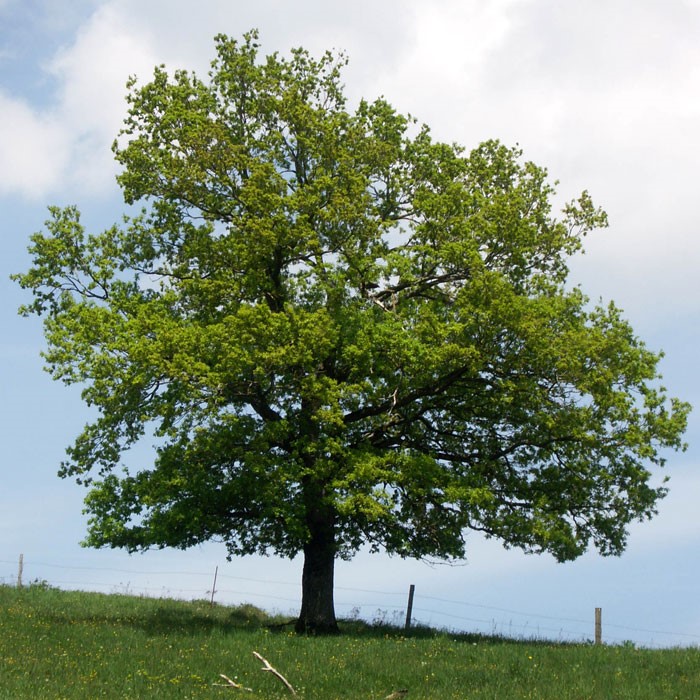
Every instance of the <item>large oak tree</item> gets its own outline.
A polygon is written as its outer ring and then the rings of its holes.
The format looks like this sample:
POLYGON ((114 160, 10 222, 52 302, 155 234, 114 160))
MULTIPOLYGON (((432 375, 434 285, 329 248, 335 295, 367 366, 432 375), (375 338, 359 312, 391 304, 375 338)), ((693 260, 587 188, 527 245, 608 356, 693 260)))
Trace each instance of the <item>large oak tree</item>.
POLYGON ((380 99, 348 108, 340 78, 344 58, 328 54, 316 60, 303 50, 260 58, 255 32, 238 41, 219 35, 209 78, 157 68, 149 84, 129 83, 129 115, 113 150, 123 169, 118 179, 128 204, 142 203, 136 214, 104 232, 86 235, 77 208, 53 208, 45 231, 32 237, 33 267, 16 278, 34 297, 22 310, 45 317, 47 368, 54 378, 83 386, 83 398, 97 413, 67 453, 61 472, 88 485, 89 545, 127 548, 186 547, 212 539, 223 541, 231 555, 265 552, 304 557, 300 630, 336 630, 332 577, 336 558, 350 556, 364 544, 406 557, 464 557, 466 534, 474 529, 530 552, 549 552, 559 560, 574 559, 592 545, 605 555, 623 551, 629 522, 651 517, 666 488, 653 484, 650 468, 664 464, 663 449, 681 448, 688 407, 658 386, 658 355, 646 349, 615 306, 593 307, 579 289, 567 284, 567 258, 580 249, 583 235, 607 222, 586 193, 554 217, 547 172, 498 142, 485 142, 472 151, 433 140, 430 133, 380 99), (120 468, 125 450, 155 435, 153 463, 130 471, 120 468))

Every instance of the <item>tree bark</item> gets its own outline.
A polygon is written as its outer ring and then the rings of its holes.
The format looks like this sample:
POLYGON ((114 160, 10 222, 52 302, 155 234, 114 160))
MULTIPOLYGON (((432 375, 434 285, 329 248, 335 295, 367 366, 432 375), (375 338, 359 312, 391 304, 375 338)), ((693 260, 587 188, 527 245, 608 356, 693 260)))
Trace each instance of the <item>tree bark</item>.
POLYGON ((317 505, 307 517, 310 534, 309 542, 304 546, 304 561, 302 579, 302 598, 301 611, 296 624, 297 633, 328 634, 338 633, 338 628, 334 608, 334 568, 336 552, 335 531, 335 515, 329 510, 317 505))

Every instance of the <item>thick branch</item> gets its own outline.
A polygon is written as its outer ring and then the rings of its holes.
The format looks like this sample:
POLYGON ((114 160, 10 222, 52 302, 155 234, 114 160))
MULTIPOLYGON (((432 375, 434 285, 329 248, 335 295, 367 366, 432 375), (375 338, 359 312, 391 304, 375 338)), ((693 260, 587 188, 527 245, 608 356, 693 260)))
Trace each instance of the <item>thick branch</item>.
POLYGON ((399 410, 404 407, 408 406, 420 399, 439 395, 462 378, 467 372, 469 368, 461 367, 439 378, 432 384, 407 393, 400 397, 396 389, 391 396, 379 404, 371 405, 352 411, 344 416, 344 423, 347 425, 371 417, 399 410))
POLYGON ((369 297, 381 306, 381 303, 391 299, 395 295, 406 290, 410 290, 407 296, 410 297, 422 296, 428 291, 445 282, 462 281, 468 277, 468 272, 464 271, 458 271, 454 272, 449 272, 439 275, 428 275, 414 280, 403 282, 388 286, 374 293, 369 297))

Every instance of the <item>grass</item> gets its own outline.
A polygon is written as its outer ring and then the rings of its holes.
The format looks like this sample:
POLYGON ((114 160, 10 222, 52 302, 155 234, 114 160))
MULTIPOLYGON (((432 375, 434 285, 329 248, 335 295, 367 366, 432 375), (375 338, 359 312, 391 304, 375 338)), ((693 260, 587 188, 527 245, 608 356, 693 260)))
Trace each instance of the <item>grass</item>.
POLYGON ((378 700, 401 687, 409 690, 406 700, 490 699, 623 700, 696 699, 700 694, 700 650, 696 648, 653 650, 622 646, 577 645, 450 634, 421 628, 407 636, 398 629, 347 621, 340 637, 298 638, 291 630, 252 606, 212 607, 205 601, 191 602, 62 591, 38 585, 19 590, 0 585, 0 700, 125 698, 229 698, 264 699, 291 698, 289 693, 271 673, 264 673, 251 652, 258 651, 293 684, 302 700, 378 700), (251 692, 218 686, 220 672, 255 691, 251 692))

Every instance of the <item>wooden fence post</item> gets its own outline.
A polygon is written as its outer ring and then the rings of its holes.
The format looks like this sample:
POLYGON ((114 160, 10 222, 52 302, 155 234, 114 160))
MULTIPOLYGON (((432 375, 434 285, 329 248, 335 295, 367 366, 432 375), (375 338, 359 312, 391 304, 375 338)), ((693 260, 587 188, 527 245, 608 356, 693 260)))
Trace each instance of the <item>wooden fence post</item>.
POLYGON ((411 583, 409 591, 406 616, 405 625, 405 630, 409 630, 411 625, 412 612, 414 595, 415 589, 415 585, 411 583))
POLYGON ((22 588, 23 564, 23 554, 20 554, 19 557, 18 571, 17 584, 17 588, 22 588))
POLYGON ((602 608, 597 607, 595 610, 595 645, 602 645, 602 608))
POLYGON ((211 594, 210 606, 212 606, 213 608, 214 602, 214 596, 216 592, 216 586, 218 571, 218 564, 215 569, 215 571, 212 589, 211 594))

